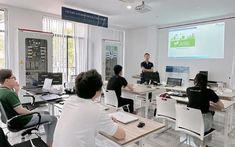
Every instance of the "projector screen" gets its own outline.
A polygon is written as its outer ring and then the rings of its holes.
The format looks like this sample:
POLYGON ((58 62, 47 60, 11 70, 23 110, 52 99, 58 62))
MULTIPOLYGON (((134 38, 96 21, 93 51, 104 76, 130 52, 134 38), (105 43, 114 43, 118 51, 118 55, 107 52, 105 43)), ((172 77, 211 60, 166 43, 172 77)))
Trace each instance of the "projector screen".
POLYGON ((168 43, 168 57, 183 58, 224 58, 224 38, 225 24, 224 22, 220 22, 218 23, 208 24, 189 27, 174 29, 169 30, 168 43))

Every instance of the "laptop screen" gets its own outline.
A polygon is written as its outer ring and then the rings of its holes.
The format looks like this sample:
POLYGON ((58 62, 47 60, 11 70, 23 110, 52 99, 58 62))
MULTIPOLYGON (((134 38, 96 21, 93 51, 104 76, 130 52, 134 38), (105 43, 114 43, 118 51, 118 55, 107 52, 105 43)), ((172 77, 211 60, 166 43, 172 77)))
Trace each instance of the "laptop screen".
POLYGON ((172 78, 168 77, 167 80, 167 85, 176 86, 181 86, 182 84, 182 79, 180 78, 172 78))

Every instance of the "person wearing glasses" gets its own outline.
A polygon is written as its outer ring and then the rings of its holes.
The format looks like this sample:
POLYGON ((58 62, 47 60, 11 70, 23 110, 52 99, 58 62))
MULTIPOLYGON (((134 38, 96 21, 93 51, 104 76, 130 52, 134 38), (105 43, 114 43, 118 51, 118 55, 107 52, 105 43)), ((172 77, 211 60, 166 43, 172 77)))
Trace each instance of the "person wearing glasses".
MULTIPOLYGON (((19 89, 20 91, 19 85, 16 79, 16 78, 10 69, 1 69, 0 72, 0 85, 1 83, 0 92, 0 101, 2 104, 8 118, 9 119, 10 119, 15 116, 19 115, 28 114, 32 112, 23 107, 19 99, 18 95, 19 89)), ((49 115, 49 112, 44 111, 46 112, 39 112, 41 115, 41 123, 46 122, 51 122, 49 123, 44 124, 45 131, 47 136, 47 143, 49 147, 51 147, 52 146, 54 130, 57 122, 57 118, 54 116, 49 115)), ((37 125, 39 121, 39 116, 36 114, 35 114, 24 117, 17 122, 17 125, 22 127, 33 126, 34 124, 37 125)))

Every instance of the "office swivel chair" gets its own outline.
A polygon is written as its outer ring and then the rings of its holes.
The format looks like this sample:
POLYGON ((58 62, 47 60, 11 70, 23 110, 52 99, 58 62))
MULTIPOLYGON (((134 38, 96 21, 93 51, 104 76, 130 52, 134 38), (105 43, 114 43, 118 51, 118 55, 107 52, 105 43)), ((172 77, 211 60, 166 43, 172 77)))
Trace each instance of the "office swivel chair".
POLYGON ((0 126, 0 146, 3 147, 49 147, 40 139, 42 138, 38 138, 31 140, 33 141, 27 141, 13 145, 13 146, 8 142, 7 137, 4 133, 4 132, 0 126))
MULTIPOLYGON (((21 134, 22 140, 24 140, 26 135, 31 135, 33 131, 38 131, 39 126, 43 124, 49 123, 51 122, 45 122, 41 123, 41 117, 40 113, 36 112, 28 113, 30 114, 19 115, 15 116, 10 119, 8 119, 8 118, 5 111, 3 106, 1 102, 0 103, 0 108, 1 118, 2 122, 6 124, 7 125, 7 129, 11 132, 17 132, 24 131, 21 134), (39 120, 37 124, 35 125, 24 127, 26 126, 20 126, 18 122, 19 122, 19 120, 27 116, 33 115, 36 114, 39 116, 39 120)), ((36 133, 35 134, 39 137, 36 133)))

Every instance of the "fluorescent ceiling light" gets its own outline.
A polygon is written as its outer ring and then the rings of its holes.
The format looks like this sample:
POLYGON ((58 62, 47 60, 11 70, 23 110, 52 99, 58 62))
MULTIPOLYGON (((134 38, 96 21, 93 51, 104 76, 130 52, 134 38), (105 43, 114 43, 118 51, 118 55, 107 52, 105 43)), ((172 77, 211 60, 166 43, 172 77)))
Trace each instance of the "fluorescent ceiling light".
POLYGON ((125 8, 130 9, 133 7, 130 5, 129 5, 125 8))

